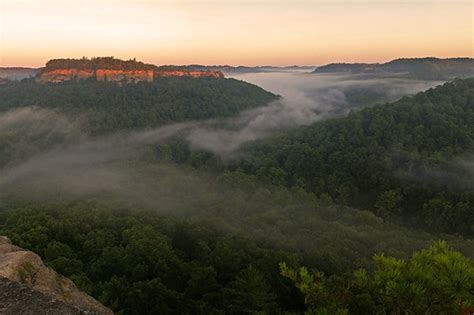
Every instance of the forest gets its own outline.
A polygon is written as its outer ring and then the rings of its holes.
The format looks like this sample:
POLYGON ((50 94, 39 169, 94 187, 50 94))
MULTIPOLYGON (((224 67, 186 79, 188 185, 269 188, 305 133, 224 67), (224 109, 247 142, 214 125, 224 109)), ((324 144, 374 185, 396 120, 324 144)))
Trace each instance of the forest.
POLYGON ((474 206, 472 154, 474 149, 474 79, 454 81, 411 97, 354 111, 347 116, 334 118, 280 132, 268 138, 249 142, 231 158, 191 148, 180 132, 162 141, 137 143, 127 142, 127 132, 172 125, 176 122, 232 116, 243 110, 265 105, 279 97, 252 85, 232 79, 163 78, 155 82, 119 85, 109 82, 80 81, 57 84, 40 84, 27 80, 0 85, 0 166, 0 234, 9 236, 15 244, 38 253, 50 267, 73 280, 77 286, 119 314, 420 314, 458 314, 471 312, 474 304, 474 219, 472 210, 474 206), (100 138, 120 131, 117 138, 100 138), (132 151, 133 155, 124 154, 120 146, 132 151), (116 159, 103 158, 107 152, 116 159))
POLYGON ((457 78, 471 78, 474 74, 474 58, 449 58, 443 59, 432 57, 426 57, 424 58, 400 58, 384 63, 334 63, 318 67, 313 71, 316 73, 349 73, 376 77, 391 76, 416 79, 433 80, 451 80, 457 78))
POLYGON ((263 182, 288 187, 298 187, 314 193, 318 196, 325 195, 337 203, 371 211, 385 220, 437 232, 457 234, 472 237, 474 232, 474 199, 472 177, 474 173, 474 79, 454 81, 411 97, 405 97, 396 102, 372 107, 351 113, 347 117, 328 120, 280 134, 270 138, 247 144, 241 157, 227 163, 226 168, 230 171, 244 172, 263 182))
POLYGON ((138 61, 134 59, 126 60, 117 59, 113 57, 103 57, 87 58, 83 57, 82 59, 53 59, 48 61, 45 68, 43 68, 43 71, 48 71, 56 69, 67 69, 71 68, 73 69, 90 70, 101 69, 124 70, 154 70, 156 66, 138 61))
POLYGON ((93 80, 86 80, 75 82, 40 84, 33 80, 13 81, 0 85, 0 111, 19 108, 35 106, 40 108, 55 109, 65 114, 72 120, 82 120, 86 124, 80 129, 90 134, 101 134, 120 130, 149 128, 163 125, 168 123, 210 118, 216 118, 234 115, 241 111, 263 105, 279 97, 254 85, 233 79, 193 78, 157 78, 152 82, 142 82, 121 86, 112 82, 97 82, 93 80))

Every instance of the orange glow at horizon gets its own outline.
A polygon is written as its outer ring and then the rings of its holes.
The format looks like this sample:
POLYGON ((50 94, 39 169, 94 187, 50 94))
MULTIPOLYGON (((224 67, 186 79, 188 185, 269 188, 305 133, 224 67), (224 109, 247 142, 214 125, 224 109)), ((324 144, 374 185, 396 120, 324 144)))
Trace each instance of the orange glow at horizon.
POLYGON ((163 0, 122 1, 116 0, 0 0, 0 66, 42 66, 48 59, 66 57, 74 58, 100 56, 113 56, 125 59, 133 58, 155 64, 306 65, 314 65, 332 62, 381 62, 400 57, 474 57, 474 5, 472 0, 459 1, 417 0, 410 1, 376 0, 349 0, 341 1, 303 0, 297 1, 285 0, 223 0, 217 1, 163 0))

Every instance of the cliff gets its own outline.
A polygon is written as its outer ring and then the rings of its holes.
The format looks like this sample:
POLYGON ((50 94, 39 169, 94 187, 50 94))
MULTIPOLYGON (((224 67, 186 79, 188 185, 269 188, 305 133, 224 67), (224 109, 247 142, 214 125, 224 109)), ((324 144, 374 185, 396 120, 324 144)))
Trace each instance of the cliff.
POLYGON ((73 314, 89 313, 98 314, 112 314, 112 311, 107 308, 88 295, 78 290, 72 281, 56 273, 56 272, 44 265, 40 257, 36 254, 11 244, 10 240, 6 237, 0 235, 0 313, 4 314, 39 314, 50 313, 73 314))
POLYGON ((154 77, 154 70, 116 70, 102 69, 98 69, 95 73, 96 79, 99 81, 116 81, 114 82, 121 81, 133 82, 146 81, 153 81, 154 77))
POLYGON ((47 69, 40 71, 37 77, 37 81, 44 83, 49 82, 58 83, 70 80, 80 80, 92 78, 95 76, 95 71, 91 70, 73 69, 52 69, 50 70, 47 69))
POLYGON ((150 82, 159 77, 184 77, 201 78, 205 77, 216 78, 222 78, 225 76, 219 71, 213 71, 206 69, 188 69, 185 67, 159 67, 134 60, 128 60, 126 61, 109 57, 103 57, 89 59, 85 58, 81 59, 55 59, 48 62, 45 67, 41 69, 36 76, 36 81, 44 83, 58 83, 71 80, 79 80, 92 79, 100 81, 126 82, 130 83, 144 81, 150 82))

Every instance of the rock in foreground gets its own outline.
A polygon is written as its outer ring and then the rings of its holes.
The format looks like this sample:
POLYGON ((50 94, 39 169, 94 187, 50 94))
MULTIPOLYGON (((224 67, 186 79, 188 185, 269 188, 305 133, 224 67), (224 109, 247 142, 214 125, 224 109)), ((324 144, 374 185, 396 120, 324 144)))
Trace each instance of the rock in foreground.
POLYGON ((78 290, 72 281, 61 275, 44 265, 40 257, 36 254, 11 244, 10 240, 6 237, 0 235, 0 314, 109 314, 113 314, 110 310, 88 295, 78 290))

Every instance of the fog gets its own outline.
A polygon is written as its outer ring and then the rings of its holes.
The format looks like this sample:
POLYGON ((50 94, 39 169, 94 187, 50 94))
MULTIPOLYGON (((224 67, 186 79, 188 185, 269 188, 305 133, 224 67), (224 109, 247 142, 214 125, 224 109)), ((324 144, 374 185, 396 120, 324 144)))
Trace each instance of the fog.
MULTIPOLYGON (((292 191, 251 182, 245 186, 242 181, 225 180, 230 174, 212 174, 157 159, 152 145, 162 143, 177 135, 184 135, 193 149, 207 149, 226 158, 232 158, 243 143, 268 136, 277 131, 344 114, 353 107, 344 92, 352 87, 369 86, 385 91, 381 97, 394 98, 437 84, 433 82, 416 82, 404 83, 397 80, 360 80, 345 77, 271 73, 267 74, 249 74, 238 77, 260 84, 265 88, 282 95, 281 99, 267 106, 244 112, 233 118, 173 124, 150 130, 120 132, 92 138, 82 132, 81 118, 73 122, 59 112, 31 107, 0 113, 0 203, 11 200, 19 200, 28 203, 81 201, 91 208, 103 206, 119 209, 151 209, 163 214, 179 215, 189 220, 210 222, 220 229, 244 234, 283 248, 290 248, 310 252, 331 245, 320 235, 325 235, 333 241, 347 237, 347 228, 356 236, 350 238, 360 246, 368 247, 372 251, 384 250, 388 253, 399 254, 402 248, 414 246, 418 249, 426 245, 433 237, 425 233, 419 242, 413 245, 412 239, 420 240, 420 232, 411 233, 407 241, 400 241, 398 227, 389 227, 371 213, 328 204, 303 191, 292 191), (369 229, 376 236, 370 244, 357 238, 365 239, 369 229), (377 240, 392 233, 382 244, 377 240), (311 219, 311 233, 305 227, 311 219)), ((466 161, 466 166, 472 170, 472 164, 466 161)), ((459 240, 453 238, 452 242, 455 246, 459 240)), ((471 249, 474 245, 462 243, 471 249)))
POLYGON ((252 83, 281 96, 280 100, 274 102, 267 106, 243 112, 235 118, 226 120, 217 127, 210 122, 192 129, 187 138, 192 148, 210 151, 226 158, 231 157, 243 143, 265 137, 279 130, 310 124, 320 120, 332 117, 345 115, 351 111, 378 103, 393 101, 403 96, 414 94, 436 86, 443 82, 433 81, 410 80, 397 78, 375 77, 368 78, 356 75, 317 74, 296 72, 273 72, 265 73, 228 74, 227 76, 252 83), (370 101, 365 102, 353 97, 354 93, 370 95, 370 101))
POLYGON ((72 122, 62 114, 51 110, 29 107, 0 114, 0 139, 5 152, 1 160, 3 167, 0 171, 0 190, 18 181, 54 178, 64 184, 57 186, 62 190, 67 190, 90 193, 95 190, 109 189, 120 192, 120 183, 130 181, 130 173, 117 166, 121 162, 140 159, 148 154, 148 145, 160 143, 179 133, 188 141, 192 150, 207 150, 228 159, 236 155, 240 146, 244 143, 266 137, 278 131, 312 123, 330 117, 346 115, 350 110, 356 110, 362 106, 347 96, 350 90, 376 91, 373 102, 391 100, 420 91, 439 84, 439 82, 430 82, 380 78, 371 79, 339 75, 321 75, 284 72, 286 73, 260 73, 233 75, 235 78, 254 83, 281 96, 280 99, 266 106, 246 111, 232 118, 172 124, 156 129, 128 132, 119 132, 115 134, 90 138, 81 132, 81 117, 72 122))

